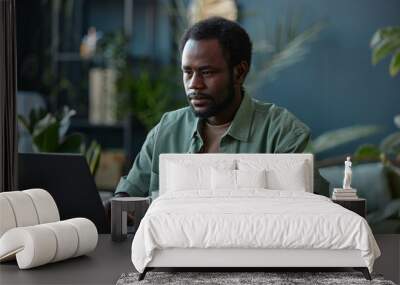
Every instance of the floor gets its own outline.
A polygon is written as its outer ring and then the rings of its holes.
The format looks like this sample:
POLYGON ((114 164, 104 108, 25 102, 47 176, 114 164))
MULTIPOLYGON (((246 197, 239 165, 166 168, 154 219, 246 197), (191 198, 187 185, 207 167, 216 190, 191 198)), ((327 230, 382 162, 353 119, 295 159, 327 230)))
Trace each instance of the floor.
MULTIPOLYGON (((121 274, 134 271, 130 256, 130 252, 132 237, 125 241, 120 243, 116 243, 112 242, 109 235, 100 235, 97 249, 93 252, 87 255, 27 270, 19 270, 15 261, 0 264, 0 284, 42 284, 115 284, 121 274)), ((375 235, 376 239, 383 255, 376 262, 374 268, 374 273, 379 273, 384 275, 385 279, 391 280, 397 284, 400 284, 400 235, 375 235)))
POLYGON ((386 234, 382 235, 378 234, 375 237, 381 251, 381 257, 376 260, 374 267, 374 272, 379 273, 384 275, 385 279, 391 280, 397 284, 400 284, 400 234, 386 234))

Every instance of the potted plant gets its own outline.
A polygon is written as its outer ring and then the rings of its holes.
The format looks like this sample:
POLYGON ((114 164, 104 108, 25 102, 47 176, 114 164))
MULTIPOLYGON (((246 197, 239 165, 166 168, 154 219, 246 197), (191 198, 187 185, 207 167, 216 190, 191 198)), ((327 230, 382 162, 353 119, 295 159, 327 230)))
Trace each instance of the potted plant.
POLYGON ((77 133, 67 134, 70 124, 70 118, 76 114, 75 110, 72 110, 65 106, 60 113, 56 114, 48 113, 43 109, 32 109, 28 118, 18 115, 18 120, 22 127, 24 127, 29 134, 31 139, 34 152, 67 153, 80 153, 85 155, 92 174, 95 175, 100 161, 101 147, 96 141, 92 141, 88 147, 86 146, 83 134, 77 133))

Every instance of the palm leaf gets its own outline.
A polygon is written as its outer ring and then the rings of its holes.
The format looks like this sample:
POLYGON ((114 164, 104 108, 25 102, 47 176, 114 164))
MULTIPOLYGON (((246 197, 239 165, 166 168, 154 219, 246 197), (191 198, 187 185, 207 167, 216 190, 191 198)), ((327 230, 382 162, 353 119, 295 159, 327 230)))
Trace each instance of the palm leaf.
POLYGON ((381 131, 381 127, 373 125, 367 125, 365 126, 356 126, 348 127, 326 132, 315 139, 312 143, 312 148, 315 153, 319 153, 336 147, 350 142, 358 139, 370 136, 377 133, 381 131))
POLYGON ((70 109, 66 106, 65 105, 61 114, 60 122, 59 137, 61 138, 65 136, 70 126, 71 118, 72 116, 76 115, 76 111, 72 109, 70 109))
POLYGON ((394 27, 387 27, 379 29, 375 32, 370 42, 370 46, 371 48, 375 48, 383 39, 392 38, 399 38, 400 36, 400 27, 392 26, 394 27))
POLYGON ((394 122, 397 127, 400 128, 400 113, 398 116, 397 114, 394 118, 394 122))
POLYGON ((391 54, 400 48, 400 41, 399 39, 395 39, 387 38, 389 39, 384 39, 373 49, 372 58, 372 62, 374 65, 381 61, 383 59, 391 54))
MULTIPOLYGON (((276 79, 279 72, 292 65, 303 60, 305 56, 309 51, 309 49, 306 44, 310 42, 316 38, 324 26, 324 23, 317 23, 312 26, 301 33, 300 33, 291 39, 284 45, 281 43, 275 47, 275 52, 261 63, 260 67, 255 70, 249 78, 247 86, 251 93, 257 89, 267 80, 272 81, 276 79)), ((264 47, 271 48, 265 41, 264 43, 264 47)), ((262 51, 261 46, 257 46, 259 50, 262 51)), ((293 30, 289 34, 293 37, 293 30)), ((282 42, 278 38, 276 41, 282 42)))
POLYGON ((387 27, 378 30, 375 32, 371 40, 370 45, 372 49, 372 62, 374 65, 376 64, 385 58, 393 54, 390 64, 389 68, 389 72, 392 77, 396 76, 400 70, 400 27, 387 27))
POLYGON ((395 154, 400 153, 400 132, 395 132, 386 137, 381 143, 380 146, 381 151, 382 151, 388 154, 395 154))
POLYGON ((397 74, 400 70, 400 46, 398 50, 395 54, 394 54, 391 60, 389 68, 390 75, 393 77, 397 75, 397 74))
POLYGON ((93 176, 94 175, 95 175, 97 171, 99 165, 101 153, 101 147, 97 142, 93 140, 90 145, 86 152, 85 151, 85 156, 91 172, 93 176))
POLYGON ((358 147, 353 156, 354 160, 362 161, 363 160, 380 160, 381 151, 380 150, 377 146, 370 144, 365 144, 358 147))
POLYGON ((26 118, 21 115, 18 114, 17 117, 18 120, 22 127, 23 126, 31 135, 31 132, 29 122, 26 118))
POLYGON ((74 133, 65 137, 58 147, 57 152, 66 153, 80 153, 84 139, 83 135, 79 133, 74 133))
MULTIPOLYGON (((45 122, 39 127, 36 128, 32 136, 33 147, 36 152, 56 152, 58 145, 58 132, 59 124, 53 117, 54 121, 50 119, 45 122)), ((46 119, 47 115, 46 117, 43 119, 46 119)))
POLYGON ((367 216, 368 223, 372 224, 376 224, 386 219, 391 218, 400 218, 400 199, 395 199, 391 201, 383 208, 384 209, 372 213, 367 216))

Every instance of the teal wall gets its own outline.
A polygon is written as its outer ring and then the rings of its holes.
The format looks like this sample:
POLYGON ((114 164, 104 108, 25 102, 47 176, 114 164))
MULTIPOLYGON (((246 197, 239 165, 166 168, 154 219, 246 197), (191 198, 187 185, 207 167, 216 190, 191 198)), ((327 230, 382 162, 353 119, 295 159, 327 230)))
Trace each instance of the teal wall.
MULTIPOLYGON (((301 27, 306 27, 317 21, 323 21, 327 24, 317 40, 310 45, 310 52, 303 61, 284 70, 275 81, 266 81, 258 92, 252 95, 264 101, 273 102, 289 109, 310 126, 314 138, 325 131, 359 124, 378 124, 386 127, 386 130, 379 135, 352 143, 322 154, 319 158, 353 152, 358 145, 365 142, 378 143, 385 135, 396 130, 393 121, 394 114, 400 113, 400 76, 392 79, 388 73, 388 59, 375 67, 371 65, 369 42, 375 30, 388 25, 400 25, 400 1, 396 0, 260 0, 239 0, 239 4, 241 17, 240 21, 249 32, 254 42, 265 37, 265 33, 271 35, 278 20, 289 12, 302 13, 301 27)), ((163 62, 168 62, 173 52, 171 48, 171 32, 168 19, 168 0, 153 1, 158 7, 154 15, 156 22, 154 28, 149 23, 148 1, 139 0, 135 2, 134 23, 134 36, 131 50, 135 55, 154 58, 163 62), (151 35, 153 28, 155 35, 153 42, 151 35)), ((105 32, 122 26, 122 1, 100 0, 91 2, 88 22, 92 22, 105 32)))
POLYGON ((244 17, 242 23, 249 30, 254 42, 258 38, 262 38, 263 33, 271 31, 275 25, 279 16, 287 15, 288 10, 303 12, 303 20, 302 25, 305 27, 316 21, 325 21, 326 25, 319 37, 311 46, 310 52, 303 61, 284 70, 275 81, 265 83, 262 89, 254 96, 262 100, 273 102, 286 107, 293 112, 311 127, 314 137, 328 130, 349 126, 355 124, 378 124, 386 127, 386 131, 379 135, 344 146, 323 154, 321 157, 345 153, 353 152, 359 143, 368 142, 377 143, 387 134, 396 130, 393 120, 394 114, 400 114, 400 75, 395 78, 391 78, 388 73, 388 59, 376 66, 371 65, 371 52, 369 48, 369 42, 375 30, 388 25, 400 25, 400 0, 386 0, 382 1, 370 0, 295 0, 273 0, 259 1, 252 1, 239 1, 244 17), (246 18, 246 14, 255 16, 246 18))

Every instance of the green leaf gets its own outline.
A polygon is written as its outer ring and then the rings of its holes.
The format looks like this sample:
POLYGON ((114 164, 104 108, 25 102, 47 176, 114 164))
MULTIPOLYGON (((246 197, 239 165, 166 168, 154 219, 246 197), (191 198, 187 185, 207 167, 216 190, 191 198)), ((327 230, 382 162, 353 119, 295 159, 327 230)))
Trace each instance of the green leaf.
POLYGON ((27 131, 31 134, 29 122, 26 118, 20 115, 17 115, 17 118, 19 122, 26 130, 27 131))
POLYGON ((57 150, 57 152, 68 153, 80 153, 81 151, 81 147, 83 143, 84 139, 82 134, 78 133, 75 133, 68 136, 66 136, 59 146, 57 150))
POLYGON ((32 109, 29 114, 29 133, 32 135, 39 121, 46 117, 47 113, 45 109, 41 108, 37 109, 32 109))
POLYGON ((391 201, 383 208, 368 215, 367 219, 369 224, 376 224, 386 219, 391 218, 398 218, 400 217, 399 212, 400 214, 400 199, 395 199, 391 201))
POLYGON ((33 134, 32 138, 34 149, 38 152, 56 152, 58 145, 58 135, 59 123, 55 120, 50 123, 43 124, 40 128, 36 128, 33 134))
POLYGON ((32 135, 35 136, 42 132, 50 126, 57 122, 56 118, 51 114, 49 113, 41 119, 36 123, 35 122, 35 126, 32 132, 32 135))
POLYGON ((377 46, 382 39, 381 34, 381 29, 380 29, 376 31, 373 35, 370 42, 370 47, 373 48, 377 46))
POLYGON ((60 122, 59 137, 62 138, 65 136, 70 126, 70 118, 75 115, 76 115, 76 111, 72 109, 71 110, 66 106, 64 106, 63 111, 60 120, 60 122))
POLYGON ((348 127, 326 132, 315 139, 312 144, 313 144, 314 153, 319 153, 358 139, 370 136, 377 133, 381 131, 381 127, 373 125, 366 125, 364 126, 356 126, 348 127))
POLYGON ((400 152, 400 132, 395 132, 386 137, 381 143, 380 148, 382 151, 388 154, 396 154, 400 152))
POLYGON ((400 48, 393 56, 390 63, 389 71, 391 76, 393 77, 397 75, 397 74, 400 70, 400 48))
POLYGON ((370 44, 371 48, 375 48, 382 40, 389 38, 400 38, 400 27, 394 26, 392 27, 387 27, 379 29, 375 32, 371 40, 370 44))
POLYGON ((381 61, 383 59, 391 54, 395 51, 400 48, 400 39, 386 39, 382 41, 373 49, 372 58, 372 62, 374 65, 381 61))
POLYGON ((400 128, 400 114, 396 115, 394 118, 394 122, 397 127, 400 128))
POLYGON ((307 145, 306 146, 306 147, 303 152, 304 153, 315 153, 314 146, 313 148, 313 144, 310 140, 307 145))
POLYGON ((97 171, 99 165, 101 153, 101 147, 96 141, 92 141, 88 149, 85 154, 86 159, 88 163, 90 170, 93 175, 95 175, 97 171))
MULTIPOLYGON (((286 42, 278 44, 275 43, 274 53, 271 56, 262 58, 258 68, 252 71, 246 85, 247 85, 251 93, 258 89, 266 80, 271 81, 275 80, 280 72, 286 68, 303 60, 309 51, 309 47, 306 45, 317 38, 319 34, 326 24, 323 22, 317 22, 302 32, 294 36, 286 42)), ((281 35, 278 34, 284 32, 277 29, 276 34, 280 36, 276 37, 281 41, 281 35)))
POLYGON ((354 154, 354 159, 357 160, 361 161, 364 160, 380 160, 381 151, 380 150, 378 147, 372 144, 365 144, 358 147, 354 154))

